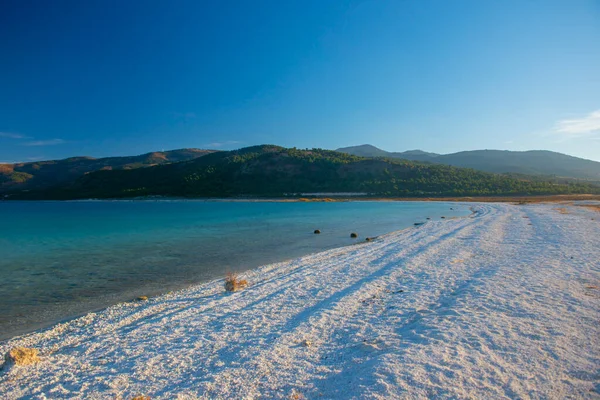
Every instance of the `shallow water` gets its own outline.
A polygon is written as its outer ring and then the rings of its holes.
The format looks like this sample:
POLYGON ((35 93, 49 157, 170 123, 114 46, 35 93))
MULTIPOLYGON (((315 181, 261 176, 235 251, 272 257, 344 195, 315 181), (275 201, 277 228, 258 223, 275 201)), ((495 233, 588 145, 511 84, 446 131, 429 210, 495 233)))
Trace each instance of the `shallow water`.
POLYGON ((226 271, 242 271, 259 266, 361 241, 365 238, 412 226, 428 217, 435 218, 469 215, 468 206, 455 203, 425 202, 362 202, 308 203, 196 201, 91 201, 69 202, 0 202, 0 340, 141 295, 153 295, 223 276, 226 271), (350 239, 350 232, 358 232, 359 239, 350 239), (312 234, 315 229, 321 229, 321 235, 312 234))

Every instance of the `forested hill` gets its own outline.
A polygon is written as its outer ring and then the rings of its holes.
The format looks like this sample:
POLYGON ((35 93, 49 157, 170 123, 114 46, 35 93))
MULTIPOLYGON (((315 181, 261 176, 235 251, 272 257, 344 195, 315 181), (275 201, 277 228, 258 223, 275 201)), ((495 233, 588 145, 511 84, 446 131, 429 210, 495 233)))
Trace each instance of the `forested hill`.
POLYGON ((51 190, 14 194, 11 198, 42 198, 65 199, 88 198, 114 198, 148 196, 222 197, 245 196, 260 196, 265 197, 318 192, 360 192, 375 196, 456 196, 585 193, 600 193, 600 188, 581 184, 563 185, 523 179, 442 165, 426 164, 402 160, 365 158, 338 152, 318 149, 308 150, 289 149, 270 145, 262 145, 231 151, 216 152, 190 161, 152 167, 128 170, 101 170, 84 175, 73 184, 55 188, 51 190))
POLYGON ((214 151, 211 150, 189 149, 180 149, 169 151, 147 153, 136 156, 99 158, 85 157, 74 157, 61 160, 57 160, 10 164, 0 164, 0 192, 31 189, 40 189, 70 183, 85 174, 96 170, 127 169, 132 169, 183 161, 194 159, 214 151))
POLYGON ((575 157, 560 153, 542 150, 522 151, 492 150, 483 150, 465 151, 449 154, 428 153, 423 151, 417 150, 402 152, 388 152, 371 145, 362 145, 337 149, 337 151, 368 157, 384 157, 405 159, 414 161, 429 162, 476 169, 488 172, 499 173, 509 173, 533 175, 540 175, 580 179, 600 182, 600 162, 575 157))

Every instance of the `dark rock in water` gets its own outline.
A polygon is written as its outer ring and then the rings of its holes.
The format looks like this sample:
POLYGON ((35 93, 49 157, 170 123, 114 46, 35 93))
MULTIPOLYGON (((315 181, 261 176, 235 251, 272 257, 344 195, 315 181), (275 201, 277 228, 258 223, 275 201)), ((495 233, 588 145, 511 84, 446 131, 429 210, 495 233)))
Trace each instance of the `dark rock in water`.
POLYGON ((428 217, 425 219, 429 220, 432 218, 428 217))
POLYGON ((447 218, 445 216, 441 216, 442 220, 443 219, 447 218))
POLYGON ((314 232, 314 234, 319 234, 322 232, 318 229, 317 228, 314 232))
POLYGON ((417 222, 413 224, 415 225, 413 226, 419 226, 425 224, 422 222, 417 222))
POLYGON ((372 238, 368 237, 364 240, 366 240, 368 242, 372 241, 372 238))
POLYGON ((357 238, 358 236, 358 234, 353 232, 353 233, 350 234, 350 237, 353 238, 357 238))

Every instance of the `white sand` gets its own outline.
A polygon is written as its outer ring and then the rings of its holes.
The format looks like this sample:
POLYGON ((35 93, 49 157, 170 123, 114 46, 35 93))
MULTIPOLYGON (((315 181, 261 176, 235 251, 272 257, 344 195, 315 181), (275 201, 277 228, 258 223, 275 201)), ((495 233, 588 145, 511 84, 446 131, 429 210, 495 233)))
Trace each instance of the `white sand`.
POLYGON ((561 214, 555 205, 516 206, 500 204, 477 204, 478 215, 470 218, 429 222, 422 226, 387 235, 373 242, 329 251, 255 270, 245 275, 252 285, 241 293, 225 294, 221 280, 143 302, 121 304, 38 333, 15 338, 0 345, 2 354, 14 345, 39 348, 44 361, 32 367, 17 367, 0 372, 0 398, 61 398, 128 399, 143 393, 154 399, 323 398, 470 398, 477 399, 528 398, 600 398, 600 214, 580 207, 568 207, 569 214, 561 214), (310 347, 301 346, 304 339, 313 343, 310 347))

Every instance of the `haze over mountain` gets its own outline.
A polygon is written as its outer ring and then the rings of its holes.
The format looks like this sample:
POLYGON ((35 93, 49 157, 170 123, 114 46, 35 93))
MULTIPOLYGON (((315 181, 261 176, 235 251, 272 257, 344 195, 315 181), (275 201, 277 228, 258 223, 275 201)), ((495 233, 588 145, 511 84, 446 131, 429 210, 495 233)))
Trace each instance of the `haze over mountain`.
POLYGON ((600 162, 583 159, 556 152, 540 150, 523 151, 489 150, 464 151, 450 154, 443 154, 429 153, 419 150, 400 152, 388 152, 371 145, 364 145, 340 148, 336 151, 367 157, 385 157, 435 163, 467 168, 471 168, 492 173, 506 173, 563 177, 595 181, 600 181, 600 162))
POLYGON ((140 168, 190 160, 214 152, 214 150, 186 149, 179 149, 170 151, 153 152, 135 156, 98 158, 86 157, 73 157, 61 160, 56 160, 10 164, 0 164, 0 192, 11 190, 20 190, 41 189, 71 182, 87 173, 99 170, 128 169, 140 168))

